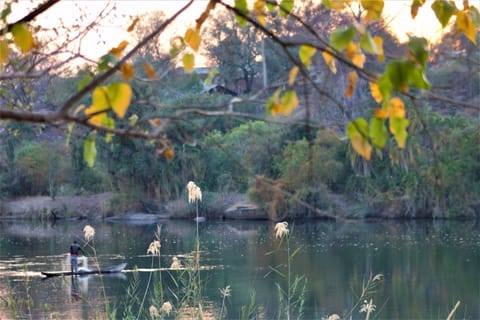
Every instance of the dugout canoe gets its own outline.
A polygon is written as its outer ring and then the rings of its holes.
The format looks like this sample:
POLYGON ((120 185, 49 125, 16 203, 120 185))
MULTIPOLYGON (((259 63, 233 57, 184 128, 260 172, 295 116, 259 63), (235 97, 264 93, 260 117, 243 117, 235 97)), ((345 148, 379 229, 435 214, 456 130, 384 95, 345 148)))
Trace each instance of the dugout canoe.
POLYGON ((83 276, 81 275, 100 274, 106 274, 117 273, 121 272, 126 268, 127 264, 128 263, 123 263, 121 264, 112 266, 100 269, 81 269, 77 272, 65 271, 45 271, 41 272, 44 276, 48 277, 63 276, 72 276, 76 275, 83 276))

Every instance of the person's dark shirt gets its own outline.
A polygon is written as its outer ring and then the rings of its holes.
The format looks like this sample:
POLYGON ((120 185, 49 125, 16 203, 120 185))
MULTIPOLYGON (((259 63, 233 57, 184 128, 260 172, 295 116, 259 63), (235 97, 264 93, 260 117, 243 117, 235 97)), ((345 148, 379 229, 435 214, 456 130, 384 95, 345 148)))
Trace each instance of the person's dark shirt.
POLYGON ((70 246, 70 254, 73 255, 78 255, 78 254, 81 250, 83 253, 83 251, 79 244, 75 242, 70 246))

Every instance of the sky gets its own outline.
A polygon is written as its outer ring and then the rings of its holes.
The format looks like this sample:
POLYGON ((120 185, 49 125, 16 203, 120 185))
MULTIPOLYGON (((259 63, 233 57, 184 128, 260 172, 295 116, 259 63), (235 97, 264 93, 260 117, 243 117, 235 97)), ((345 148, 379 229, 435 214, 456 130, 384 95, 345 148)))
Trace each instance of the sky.
MULTIPOLYGON (((182 0, 116 0, 109 3, 116 6, 117 17, 104 21, 101 32, 102 36, 101 42, 98 36, 92 35, 82 41, 82 52, 94 60, 105 53, 111 48, 116 46, 123 40, 129 37, 125 31, 134 17, 150 12, 163 11, 167 17, 176 12, 189 1, 182 0)), ((420 9, 416 19, 412 20, 410 16, 410 6, 413 0, 385 0, 384 14, 393 29, 401 41, 407 40, 409 35, 425 37, 434 41, 440 38, 442 34, 442 29, 431 8, 432 0, 427 0, 424 6, 420 9)), ((109 2, 105 0, 84 0, 80 1, 66 0, 53 6, 38 22, 46 27, 54 27, 61 19, 67 23, 74 21, 74 15, 78 16, 79 6, 87 10, 88 14, 92 17, 103 9, 109 2)), ((195 20, 207 5, 208 0, 195 0, 194 4, 182 15, 183 19, 179 21, 171 28, 166 36, 170 37, 175 34, 183 35, 187 27, 193 26, 195 20)), ((20 0, 17 5, 18 10, 12 10, 17 16, 11 15, 12 20, 25 14, 28 5, 32 6, 30 1, 20 0)), ((455 0, 458 7, 462 7, 462 0, 455 0)), ((165 38, 161 41, 168 43, 169 39, 165 38)), ((201 58, 198 64, 204 63, 201 58)))

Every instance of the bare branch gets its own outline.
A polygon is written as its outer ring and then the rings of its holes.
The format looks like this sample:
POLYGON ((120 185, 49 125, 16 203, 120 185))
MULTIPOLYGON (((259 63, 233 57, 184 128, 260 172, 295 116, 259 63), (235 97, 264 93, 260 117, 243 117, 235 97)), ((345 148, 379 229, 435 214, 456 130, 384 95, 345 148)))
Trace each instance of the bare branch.
POLYGON ((122 65, 130 58, 141 48, 144 46, 151 40, 159 34, 193 3, 193 0, 190 0, 189 2, 171 17, 168 19, 152 32, 144 38, 119 61, 111 68, 104 73, 96 77, 87 85, 68 100, 64 103, 60 110, 56 112, 53 116, 55 119, 59 119, 65 116, 68 112, 74 105, 77 102, 84 96, 119 70, 122 65))
POLYGON ((17 21, 13 23, 7 25, 5 29, 1 32, 10 32, 12 27, 17 24, 22 23, 26 23, 31 21, 41 14, 60 1, 61 0, 48 0, 40 5, 35 9, 24 17, 17 21))

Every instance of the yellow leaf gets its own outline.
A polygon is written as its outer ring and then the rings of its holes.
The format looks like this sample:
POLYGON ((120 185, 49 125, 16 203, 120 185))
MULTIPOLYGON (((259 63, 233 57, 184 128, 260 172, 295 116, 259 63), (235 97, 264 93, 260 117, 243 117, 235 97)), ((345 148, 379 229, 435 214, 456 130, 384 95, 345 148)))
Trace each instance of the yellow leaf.
POLYGON ((209 2, 203 13, 196 19, 196 29, 199 30, 200 30, 203 24, 210 15, 210 13, 215 7, 217 3, 217 1, 209 1, 209 2))
POLYGON ((369 83, 370 87, 371 94, 374 99, 377 103, 380 103, 383 99, 381 92, 377 83, 371 82, 369 83))
POLYGON ((302 45, 299 49, 299 55, 300 61, 306 66, 304 67, 310 68, 311 64, 311 60, 313 56, 314 56, 316 52, 316 48, 313 47, 308 45, 302 45))
POLYGON ((254 6, 253 10, 262 26, 266 26, 266 19, 264 14, 265 8, 265 0, 256 0, 254 4, 254 6))
POLYGON ((190 48, 196 52, 197 52, 200 46, 201 40, 200 36, 198 31, 191 28, 188 28, 186 32, 184 38, 185 38, 185 42, 190 46, 190 48))
POLYGON ((298 66, 294 66, 290 71, 289 73, 288 84, 290 86, 292 86, 294 83, 297 75, 299 71, 299 70, 298 66))
POLYGON ((29 52, 31 50, 35 47, 35 42, 31 32, 28 29, 25 24, 21 23, 12 26, 11 31, 12 34, 16 45, 21 51, 23 53, 29 52))
POLYGON ((475 44, 476 44, 476 29, 472 19, 468 12, 463 11, 459 11, 457 12, 457 16, 456 23, 458 32, 463 32, 467 38, 475 44))
POLYGON ((426 0, 413 0, 411 7, 411 15, 412 19, 415 19, 416 15, 417 16, 419 8, 425 4, 426 0))
POLYGON ((282 112, 282 105, 278 102, 276 102, 272 104, 270 110, 271 115, 275 116, 281 114, 282 112))
POLYGON ((367 121, 363 118, 358 118, 348 124, 347 129, 347 134, 351 141, 353 147, 355 151, 366 159, 370 160, 372 148, 368 140, 369 130, 367 121))
POLYGON ((384 6, 384 0, 361 0, 361 3, 363 7, 367 12, 365 19, 366 22, 370 22, 372 20, 379 19, 381 16, 384 6))
POLYGON ((163 153, 164 157, 168 160, 173 160, 174 156, 174 150, 172 148, 168 148, 163 151, 163 153))
POLYGON ((356 43, 351 42, 347 47, 345 53, 346 56, 351 60, 353 64, 362 69, 366 59, 366 58, 364 54, 362 52, 359 45, 354 44, 356 43))
POLYGON ((356 72, 354 71, 353 71, 348 74, 348 84, 345 92, 345 96, 349 98, 351 98, 356 85, 357 79, 358 81, 358 76, 356 72))
POLYGON ((92 94, 92 104, 89 108, 85 110, 85 115, 90 117, 88 121, 93 124, 98 125, 96 126, 101 126, 103 121, 106 116, 106 112, 111 108, 108 101, 108 94, 107 87, 100 86, 96 87, 92 94))
POLYGON ((195 57, 193 54, 189 53, 185 53, 182 60, 183 62, 184 68, 187 73, 191 73, 194 69, 195 63, 195 57))
POLYGON ((123 40, 117 47, 113 48, 108 52, 113 55, 118 59, 119 59, 121 55, 128 45, 129 44, 128 41, 123 40))
POLYGON ((336 74, 337 71, 335 59, 333 55, 326 51, 324 51, 323 50, 322 55, 326 64, 329 68, 332 73, 336 74))
POLYGON ((281 103, 280 102, 280 98, 281 88, 278 88, 269 98, 265 106, 267 111, 272 115, 274 116, 281 113, 282 107, 281 103))
POLYGON ((157 79, 155 71, 153 67, 150 63, 146 62, 144 64, 144 69, 147 75, 151 80, 155 80, 157 79))
POLYGON ((285 115, 290 115, 292 111, 298 107, 299 102, 295 91, 288 91, 282 96, 281 101, 282 108, 281 113, 285 115))
POLYGON ((110 109, 110 105, 108 99, 108 92, 107 87, 103 86, 100 86, 95 88, 92 94, 92 106, 87 110, 89 110, 89 114, 96 113, 102 111, 107 111, 110 109))
POLYGON ((85 115, 90 116, 88 122, 98 126, 101 126, 103 122, 103 121, 106 117, 107 116, 105 112, 103 112, 96 114, 94 113, 100 112, 98 111, 99 110, 95 111, 95 107, 92 105, 91 107, 85 110, 85 115), (94 114, 96 115, 92 115, 92 114, 94 114))
POLYGON ((109 85, 108 88, 108 98, 111 106, 116 115, 120 118, 123 118, 130 104, 132 92, 130 85, 126 83, 120 83, 116 82, 109 85))
POLYGON ((133 65, 129 63, 125 63, 121 66, 121 70, 120 68, 123 77, 126 81, 130 81, 133 77, 135 71, 133 65))
POLYGON ((392 117, 405 118, 405 107, 403 102, 400 98, 396 97, 395 97, 390 100, 388 108, 388 113, 390 118, 392 117))
POLYGON ((352 146, 356 152, 366 159, 366 160, 370 160, 371 158, 372 147, 370 143, 360 135, 356 135, 352 137, 351 136, 351 140, 352 146))
POLYGON ((378 61, 380 62, 384 61, 384 57, 383 42, 383 38, 379 37, 381 36, 376 36, 372 38, 374 39, 373 40, 376 45, 377 49, 378 61))
POLYGON ((375 117, 380 119, 384 119, 388 118, 388 112, 386 110, 377 108, 374 111, 374 113, 375 117))
POLYGON ((138 23, 140 19, 137 16, 137 19, 136 17, 127 29, 127 32, 132 32, 134 29, 137 23, 138 23))
MULTIPOLYGON (((351 1, 352 0, 327 0, 328 4, 331 9, 339 11, 343 10, 351 1)), ((325 3, 325 0, 324 1, 325 3)))
POLYGON ((406 144, 406 140, 408 136, 406 129, 407 128, 409 124, 409 119, 394 117, 389 119, 389 128, 391 133, 393 134, 399 148, 404 148, 406 144))
POLYGON ((3 40, 1 41, 0 42, 0 72, 3 68, 3 64, 9 61, 9 57, 10 50, 7 40, 3 40))

